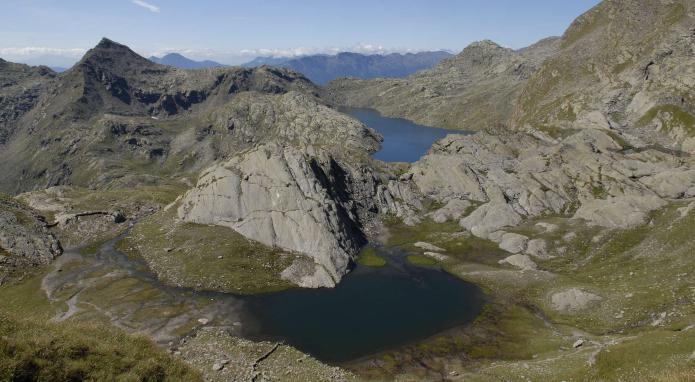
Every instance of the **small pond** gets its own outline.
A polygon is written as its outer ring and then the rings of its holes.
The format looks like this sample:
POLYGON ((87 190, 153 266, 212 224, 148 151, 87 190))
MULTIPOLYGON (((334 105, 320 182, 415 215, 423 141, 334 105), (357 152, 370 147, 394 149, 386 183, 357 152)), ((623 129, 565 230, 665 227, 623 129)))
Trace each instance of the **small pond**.
POLYGON ((424 339, 449 328, 470 322, 478 315, 483 304, 483 295, 477 287, 461 280, 435 267, 422 267, 409 264, 405 259, 405 254, 392 250, 377 249, 377 253, 388 261, 386 266, 377 268, 358 266, 333 289, 296 289, 245 298, 245 306, 255 318, 255 327, 251 330, 261 338, 281 339, 303 351, 327 362, 338 362, 351 360, 424 339))

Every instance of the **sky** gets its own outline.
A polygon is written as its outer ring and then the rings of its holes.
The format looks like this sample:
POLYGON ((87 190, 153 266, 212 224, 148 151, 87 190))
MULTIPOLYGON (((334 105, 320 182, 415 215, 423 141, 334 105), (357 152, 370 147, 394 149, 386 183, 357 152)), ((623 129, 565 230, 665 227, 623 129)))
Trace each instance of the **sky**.
POLYGON ((289 56, 346 51, 365 53, 386 53, 445 49, 456 53, 475 40, 490 39, 503 46, 521 48, 545 37, 562 34, 573 19, 597 4, 598 0, 286 0, 194 0, 0 0, 0 57, 9 61, 56 66, 70 66, 103 37, 122 43, 144 56, 178 52, 194 59, 210 59, 227 64, 240 64, 258 56, 289 56))

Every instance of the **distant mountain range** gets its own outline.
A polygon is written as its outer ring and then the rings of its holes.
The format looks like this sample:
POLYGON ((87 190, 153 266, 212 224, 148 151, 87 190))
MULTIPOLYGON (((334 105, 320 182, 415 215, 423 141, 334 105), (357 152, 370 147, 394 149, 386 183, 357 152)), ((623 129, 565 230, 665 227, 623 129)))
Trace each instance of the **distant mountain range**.
MULTIPOLYGON (((337 78, 346 77, 353 77, 362 79, 385 78, 396 78, 405 77, 418 71, 434 67, 441 61, 453 55, 445 51, 425 52, 401 54, 396 53, 385 55, 367 55, 358 53, 344 52, 334 55, 313 55, 294 58, 284 57, 257 57, 241 66, 251 68, 264 65, 288 68, 303 74, 314 83, 324 85, 337 78)), ((152 56, 148 58, 152 62, 184 69, 195 69, 221 67, 228 66, 214 61, 195 61, 177 53, 171 53, 161 57, 152 56)))
POLYGON ((453 55, 445 51, 425 52, 401 54, 396 53, 385 55, 366 55, 357 53, 345 52, 334 55, 315 55, 289 59, 287 58, 259 57, 241 66, 251 67, 266 65, 286 67, 302 73, 309 79, 315 83, 323 85, 337 78, 344 77, 354 77, 364 79, 369 79, 382 77, 389 78, 395 78, 404 77, 421 70, 432 68, 445 58, 449 58, 453 55))
POLYGON ((223 67, 228 66, 211 60, 197 61, 188 58, 178 53, 171 53, 161 57, 152 56, 148 58, 152 62, 164 65, 167 65, 183 69, 197 69, 208 68, 223 67))

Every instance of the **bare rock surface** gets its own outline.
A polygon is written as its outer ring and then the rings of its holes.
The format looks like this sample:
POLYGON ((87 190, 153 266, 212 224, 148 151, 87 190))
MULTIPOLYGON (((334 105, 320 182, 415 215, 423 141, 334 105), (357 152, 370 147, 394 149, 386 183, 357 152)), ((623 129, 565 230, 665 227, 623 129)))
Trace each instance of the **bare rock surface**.
POLYGON ((277 247, 309 255, 324 271, 318 270, 319 275, 326 273, 330 276, 330 281, 323 276, 316 279, 320 286, 333 286, 346 271, 350 261, 364 242, 355 216, 350 217, 350 212, 330 193, 337 180, 330 178, 332 158, 327 158, 322 162, 293 147, 281 147, 272 143, 255 148, 222 164, 214 166, 203 173, 196 187, 185 194, 178 210, 178 217, 187 222, 228 226, 246 237, 272 247, 277 247))
POLYGON ((556 310, 563 313, 575 313, 588 307, 592 304, 603 299, 599 296, 583 290, 579 288, 571 288, 564 291, 554 293, 550 297, 551 306, 556 310))
POLYGON ((48 264, 56 257, 62 253, 62 249, 57 239, 48 231, 46 222, 34 210, 20 202, 8 196, 0 195, 0 285, 10 276, 19 275, 32 268, 48 264))
POLYGON ((645 223, 649 212, 664 206, 666 202, 655 196, 623 196, 609 198, 605 200, 594 200, 584 203, 575 213, 574 218, 584 219, 591 224, 609 228, 628 228, 640 225, 645 223))
POLYGON ((521 270, 537 270, 537 265, 528 255, 518 254, 514 254, 504 259, 499 261, 500 264, 505 264, 505 263, 520 269, 521 270))

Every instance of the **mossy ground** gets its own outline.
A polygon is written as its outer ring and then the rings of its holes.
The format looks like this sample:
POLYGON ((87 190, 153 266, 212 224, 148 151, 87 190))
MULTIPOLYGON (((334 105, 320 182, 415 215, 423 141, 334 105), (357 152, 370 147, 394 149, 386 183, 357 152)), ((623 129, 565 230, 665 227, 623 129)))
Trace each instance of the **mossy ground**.
POLYGON ((359 265, 371 267, 381 267, 386 265, 386 260, 376 254, 376 250, 371 247, 365 247, 360 253, 356 261, 359 265))
POLYGON ((160 279, 170 284, 190 287, 201 290, 212 290, 244 294, 268 292, 285 289, 292 286, 289 282, 281 279, 280 273, 291 264, 295 256, 244 238, 242 235, 227 227, 178 222, 175 218, 176 208, 171 208, 143 219, 133 229, 130 235, 119 244, 119 248, 128 255, 143 257, 160 279))
POLYGON ((660 105, 652 108, 637 121, 637 126, 645 126, 656 121, 660 121, 663 133, 676 133, 675 129, 680 129, 687 137, 695 136, 695 117, 677 105, 660 105))
POLYGON ((407 254, 406 259, 410 264, 418 266, 432 266, 438 263, 437 262, 437 261, 429 257, 422 255, 408 255, 407 254))
MULTIPOLYGON (((108 212, 113 211, 119 211, 125 214, 126 219, 133 221, 162 208, 176 199, 185 189, 183 185, 174 183, 155 186, 141 186, 124 189, 106 189, 97 191, 79 187, 60 187, 19 195, 18 200, 33 204, 49 223, 54 222, 56 215, 61 214, 73 214, 98 211, 108 212)), ((124 232, 128 227, 127 223, 114 224, 112 216, 102 215, 94 215, 81 217, 65 225, 57 225, 51 228, 51 232, 57 236, 65 248, 80 247, 94 248, 105 241, 113 238, 124 232)))

